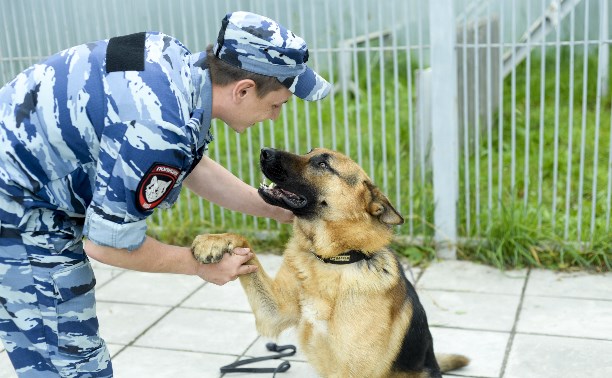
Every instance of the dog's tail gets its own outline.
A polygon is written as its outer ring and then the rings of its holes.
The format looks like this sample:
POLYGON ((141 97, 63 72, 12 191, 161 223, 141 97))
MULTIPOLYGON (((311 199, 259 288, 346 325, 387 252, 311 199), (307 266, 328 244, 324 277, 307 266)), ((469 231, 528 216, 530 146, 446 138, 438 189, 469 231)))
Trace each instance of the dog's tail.
POLYGON ((465 366, 469 364, 470 360, 466 357, 462 355, 452 354, 436 354, 436 359, 440 368, 441 372, 446 372, 460 368, 465 366))

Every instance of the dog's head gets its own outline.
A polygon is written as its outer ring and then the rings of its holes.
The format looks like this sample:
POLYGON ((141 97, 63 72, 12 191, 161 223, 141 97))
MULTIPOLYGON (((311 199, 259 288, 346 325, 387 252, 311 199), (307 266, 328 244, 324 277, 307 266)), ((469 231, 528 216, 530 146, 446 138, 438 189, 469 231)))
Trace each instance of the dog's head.
POLYGON ((269 185, 261 184, 259 194, 267 203, 291 210, 297 218, 333 221, 360 221, 368 219, 387 226, 402 224, 404 220, 391 204, 387 198, 373 183, 361 167, 347 156, 337 152, 321 148, 314 149, 305 155, 298 155, 283 151, 267 148, 261 149, 260 160, 262 172, 273 183, 269 185))

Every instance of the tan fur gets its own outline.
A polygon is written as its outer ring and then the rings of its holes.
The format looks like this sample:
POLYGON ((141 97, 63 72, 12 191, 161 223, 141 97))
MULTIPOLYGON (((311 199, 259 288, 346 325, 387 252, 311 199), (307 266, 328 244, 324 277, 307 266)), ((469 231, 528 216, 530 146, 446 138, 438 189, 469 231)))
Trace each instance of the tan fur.
MULTIPOLYGON (((395 256, 387 249, 392 237, 392 225, 404 221, 381 192, 375 187, 362 169, 347 157, 332 151, 318 149, 304 156, 291 155, 291 160, 284 161, 284 166, 297 171, 301 179, 321 190, 320 200, 328 205, 314 217, 306 218, 297 217, 293 226, 293 235, 286 247, 282 264, 276 277, 270 278, 255 256, 249 263, 259 267, 256 273, 241 276, 240 280, 255 316, 257 329, 261 335, 274 338, 289 327, 296 327, 300 345, 309 362, 322 377, 354 378, 399 377, 432 377, 427 370, 403 372, 394 370, 394 364, 413 317, 413 304, 407 297, 407 288, 395 256), (371 260, 345 265, 327 264, 319 260, 313 253, 323 257, 332 257, 352 249, 358 249, 371 256, 371 260), (308 164, 308 159, 321 151, 331 155, 331 164, 337 174, 324 175, 308 164)), ((202 235, 194 241, 193 251, 200 261, 219 261, 219 247, 249 247, 248 242, 237 234, 202 235)), ((455 355, 437 357, 443 371, 459 368, 469 363, 466 357, 455 355)))

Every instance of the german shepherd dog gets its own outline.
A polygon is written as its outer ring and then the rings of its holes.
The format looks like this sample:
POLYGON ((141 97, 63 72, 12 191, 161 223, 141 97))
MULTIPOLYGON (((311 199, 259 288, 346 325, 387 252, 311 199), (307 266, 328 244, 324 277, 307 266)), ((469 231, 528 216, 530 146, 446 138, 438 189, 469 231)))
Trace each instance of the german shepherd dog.
MULTIPOLYGON (((330 150, 318 148, 303 156, 264 147, 260 155, 261 170, 273 184, 260 186, 259 194, 268 203, 291 210, 295 215, 293 234, 287 245, 279 272, 273 280, 268 276, 255 256, 249 263, 260 267, 256 272, 239 277, 255 316, 258 333, 264 336, 275 337, 289 327, 297 327, 299 343, 309 362, 322 377, 348 378, 353 377, 441 377, 441 373, 468 365, 469 359, 460 355, 435 355, 426 315, 413 286, 409 283, 397 258, 388 248, 393 233, 392 226, 402 224, 404 219, 358 165, 346 156, 330 150)), ((204 262, 214 262, 236 247, 249 247, 248 242, 243 237, 233 234, 199 235, 191 246, 197 260, 204 262)))

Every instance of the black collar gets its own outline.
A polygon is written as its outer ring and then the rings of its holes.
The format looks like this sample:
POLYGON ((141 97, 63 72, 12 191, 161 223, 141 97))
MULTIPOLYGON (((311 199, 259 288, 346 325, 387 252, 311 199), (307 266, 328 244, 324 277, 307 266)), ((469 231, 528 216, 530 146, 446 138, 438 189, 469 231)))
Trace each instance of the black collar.
POLYGON ((350 251, 343 253, 339 255, 328 258, 324 258, 318 255, 313 251, 312 254, 319 260, 325 263, 336 264, 341 265, 354 263, 363 260, 369 260, 370 256, 367 255, 360 251, 356 250, 350 250, 350 251))

